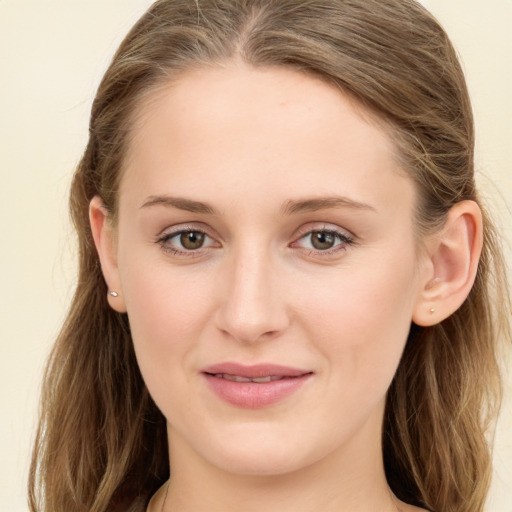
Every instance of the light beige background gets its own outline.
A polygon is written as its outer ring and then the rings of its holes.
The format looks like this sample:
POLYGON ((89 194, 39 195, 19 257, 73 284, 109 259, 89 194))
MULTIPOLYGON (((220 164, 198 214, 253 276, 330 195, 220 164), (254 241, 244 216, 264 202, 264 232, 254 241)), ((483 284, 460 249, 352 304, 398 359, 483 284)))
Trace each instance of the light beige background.
MULTIPOLYGON (((70 177, 86 142, 88 115, 93 93, 114 50, 130 26, 151 2, 147 0, 0 0, 0 367, 0 511, 22 512, 27 510, 25 484, 34 429, 41 372, 45 358, 62 320, 73 288, 74 276, 73 237, 68 221, 66 200, 70 177)), ((503 225, 510 244, 512 191, 512 0, 425 0, 425 4, 435 13, 447 29, 460 53, 467 73, 477 118, 479 167, 483 172, 479 180, 503 225)), ((496 469, 492 495, 487 508, 488 512, 512 512, 512 391, 509 384, 505 409, 500 422, 495 453, 496 469)))

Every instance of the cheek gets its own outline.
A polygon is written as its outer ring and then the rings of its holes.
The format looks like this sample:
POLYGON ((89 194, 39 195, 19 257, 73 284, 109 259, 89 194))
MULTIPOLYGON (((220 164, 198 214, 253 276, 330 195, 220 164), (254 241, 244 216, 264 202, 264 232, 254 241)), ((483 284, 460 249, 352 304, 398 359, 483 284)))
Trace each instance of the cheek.
POLYGON ((304 328, 308 330, 310 338, 317 340, 317 346, 324 356, 334 362, 334 367, 343 369, 342 373, 353 382, 359 380, 362 386, 390 381, 394 375, 410 329, 415 293, 416 272, 413 255, 390 254, 388 258, 381 256, 380 260, 365 265, 360 261, 354 266, 348 265, 331 274, 324 282, 320 281, 315 285, 306 283, 297 294, 301 294, 301 313, 296 316, 304 318, 304 328))
POLYGON ((207 300, 207 286, 199 285, 202 281, 197 275, 191 278, 190 273, 178 272, 159 262, 143 266, 137 263, 138 259, 135 254, 120 266, 127 311, 136 355, 141 372, 148 387, 153 392, 158 393, 158 388, 170 383, 176 375, 170 375, 169 368, 190 364, 190 355, 201 338, 201 331, 209 317, 210 305, 207 300))

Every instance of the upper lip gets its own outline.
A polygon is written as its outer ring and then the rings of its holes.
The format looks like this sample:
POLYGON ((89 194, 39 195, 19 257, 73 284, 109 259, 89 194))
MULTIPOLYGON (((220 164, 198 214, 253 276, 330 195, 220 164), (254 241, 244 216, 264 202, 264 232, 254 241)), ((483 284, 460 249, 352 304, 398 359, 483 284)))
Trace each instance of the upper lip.
POLYGON ((238 376, 248 378, 261 378, 270 376, 291 377, 297 377, 312 373, 311 371, 292 367, 267 363, 252 365, 245 365, 233 362, 224 362, 206 367, 201 372, 214 375, 223 374, 238 376))

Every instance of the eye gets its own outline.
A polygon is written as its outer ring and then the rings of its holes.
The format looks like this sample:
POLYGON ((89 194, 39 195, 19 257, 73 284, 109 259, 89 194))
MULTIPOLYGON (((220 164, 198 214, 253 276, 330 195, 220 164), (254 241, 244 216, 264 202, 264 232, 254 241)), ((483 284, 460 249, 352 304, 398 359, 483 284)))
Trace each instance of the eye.
POLYGON ((326 250, 330 249, 335 246, 337 239, 336 234, 331 232, 319 231, 313 231, 309 236, 310 242, 313 248, 320 250, 326 250))
POLYGON ((157 239, 157 241, 163 248, 165 250, 174 254, 182 254, 191 253, 210 247, 215 247, 219 245, 214 240, 203 231, 196 229, 180 229, 180 230, 167 233, 157 239))
POLYGON ((177 235, 173 238, 179 238, 179 242, 181 246, 188 250, 194 250, 198 249, 202 247, 205 241, 205 235, 203 232, 195 231, 191 231, 187 232, 183 232, 179 235, 177 235))
POLYGON ((348 235, 333 229, 321 229, 317 230, 311 230, 298 239, 293 245, 318 252, 331 253, 346 248, 346 246, 353 243, 353 239, 348 235))

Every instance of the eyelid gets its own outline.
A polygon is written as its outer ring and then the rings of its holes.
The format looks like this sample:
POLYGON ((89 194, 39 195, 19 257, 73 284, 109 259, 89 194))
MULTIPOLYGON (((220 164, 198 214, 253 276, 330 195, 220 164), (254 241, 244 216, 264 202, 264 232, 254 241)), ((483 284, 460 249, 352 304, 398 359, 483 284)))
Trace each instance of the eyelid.
POLYGON ((313 232, 329 232, 340 235, 342 237, 355 241, 356 237, 352 232, 345 228, 342 228, 339 226, 323 222, 314 222, 301 226, 297 231, 294 240, 298 240, 309 234, 313 232))
POLYGON ((159 232, 156 236, 156 238, 160 238, 168 235, 181 233, 182 232, 192 231, 196 231, 204 233, 213 238, 214 237, 211 232, 212 230, 205 224, 201 222, 185 222, 166 227, 159 232))

